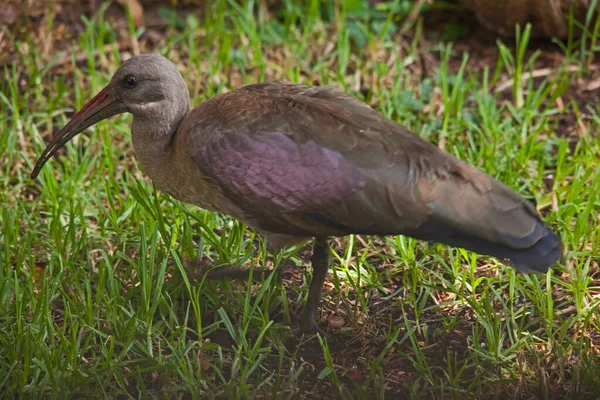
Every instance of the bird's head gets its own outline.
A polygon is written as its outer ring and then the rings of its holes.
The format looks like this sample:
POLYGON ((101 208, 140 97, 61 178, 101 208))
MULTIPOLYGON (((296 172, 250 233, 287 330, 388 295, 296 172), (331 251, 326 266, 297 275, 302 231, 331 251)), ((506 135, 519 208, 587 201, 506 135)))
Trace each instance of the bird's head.
POLYGON ((113 76, 109 84, 78 111, 64 127, 55 134, 53 138, 39 158, 31 174, 32 179, 37 176, 47 161, 52 157, 54 153, 82 131, 102 120, 121 113, 130 112, 136 118, 160 121, 167 119, 172 115, 185 115, 189 109, 189 97, 186 84, 178 70, 169 60, 158 54, 142 54, 126 60, 113 76))

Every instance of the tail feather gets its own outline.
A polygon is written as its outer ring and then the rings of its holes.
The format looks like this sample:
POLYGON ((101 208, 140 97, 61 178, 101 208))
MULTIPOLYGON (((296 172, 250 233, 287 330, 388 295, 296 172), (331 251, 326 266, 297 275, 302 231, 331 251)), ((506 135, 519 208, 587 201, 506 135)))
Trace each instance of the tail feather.
POLYGON ((559 236, 549 230, 537 213, 535 207, 512 190, 500 182, 484 174, 478 170, 472 169, 470 178, 476 181, 469 181, 446 180, 436 182, 434 201, 429 204, 433 214, 426 223, 413 230, 412 235, 468 249, 478 253, 490 255, 502 259, 510 259, 514 267, 523 271, 531 271, 544 272, 560 258, 562 251, 562 245, 559 236))
POLYGON ((347 234, 354 233, 369 235, 395 235, 400 234, 423 240, 432 241, 463 248, 482 254, 496 257, 501 260, 510 259, 514 268, 524 272, 533 271, 545 273, 560 257, 562 252, 562 245, 559 236, 549 230, 539 218, 533 217, 535 227, 532 231, 532 235, 537 239, 533 241, 529 238, 518 235, 504 235, 500 241, 492 241, 476 234, 481 230, 469 232, 461 227, 449 224, 439 219, 431 218, 417 227, 396 230, 381 226, 373 225, 366 228, 352 228, 341 224, 321 214, 311 213, 306 215, 311 221, 347 234))
MULTIPOLYGON (((548 230, 540 220, 539 229, 545 232, 531 247, 521 248, 510 247, 504 244, 495 243, 481 237, 475 236, 447 225, 442 222, 431 219, 418 228, 403 233, 413 237, 425 240, 429 240, 467 249, 478 253, 495 257, 501 260, 509 259, 513 267, 522 272, 536 271, 544 274, 562 255, 562 246, 560 238, 554 233, 548 230)), ((507 238, 507 241, 513 241, 518 239, 514 238, 507 238)))

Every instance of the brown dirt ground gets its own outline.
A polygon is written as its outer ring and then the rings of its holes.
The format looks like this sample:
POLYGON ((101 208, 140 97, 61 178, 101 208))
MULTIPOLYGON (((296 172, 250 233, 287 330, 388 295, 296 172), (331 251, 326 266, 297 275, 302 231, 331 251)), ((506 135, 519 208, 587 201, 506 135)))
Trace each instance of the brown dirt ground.
MULTIPOLYGON (((55 52, 65 51, 65 66, 70 60, 68 53, 72 41, 84 28, 80 15, 91 16, 99 9, 101 1, 65 0, 56 0, 53 5, 55 12, 52 35, 44 34, 47 25, 46 0, 5 0, 7 5, 0 12, 0 50, 0 67, 19 59, 16 46, 26 46, 29 39, 43 48, 55 52)), ((372 298, 369 313, 373 316, 379 315, 378 309, 388 307, 380 317, 370 319, 373 325, 348 334, 334 334, 329 338, 330 350, 339 369, 359 383, 368 373, 368 363, 387 345, 380 332, 391 322, 401 320, 403 315, 400 307, 390 307, 391 302, 372 298)), ((463 52, 470 54, 470 68, 495 67, 497 55, 496 36, 475 24, 473 18, 467 14, 433 14, 425 22, 426 29, 435 30, 439 25, 439 19, 453 19, 469 27, 469 35, 455 43, 456 52, 450 63, 453 69, 458 70, 463 52)), ((305 399, 330 398, 335 391, 327 380, 317 380, 317 375, 325 366, 320 345, 316 340, 302 345, 298 353, 298 360, 303 363, 306 372, 300 377, 305 399)), ((398 352, 412 352, 406 343, 389 352, 386 359, 386 373, 384 385, 388 394, 407 395, 403 388, 411 379, 414 369, 398 352)), ((468 352, 466 345, 472 324, 466 316, 453 332, 452 337, 440 338, 439 343, 435 348, 428 350, 427 356, 431 364, 443 366, 448 350, 463 360, 468 352)), ((566 104, 572 101, 578 102, 580 110, 585 110, 588 105, 595 106, 600 99, 598 90, 591 90, 600 86, 600 69, 593 69, 588 75, 575 80, 565 96, 556 100, 566 104)), ((168 23, 158 15, 158 6, 170 6, 171 2, 166 0, 144 1, 144 17, 147 29, 138 44, 139 48, 148 51, 157 45, 167 30, 168 23)), ((554 68, 563 61, 563 56, 558 47, 547 41, 537 40, 529 47, 540 50, 541 54, 536 63, 541 79, 546 70, 554 68)), ((575 141, 580 133, 576 120, 569 112, 557 119, 557 134, 570 137, 575 141)), ((121 38, 127 38, 124 9, 114 1, 106 11, 106 17, 116 29, 123 31, 121 38)), ((201 14, 203 1, 183 1, 178 4, 178 11, 191 10, 201 14)), ((439 61, 434 55, 424 60, 427 71, 433 71, 439 61)), ((433 328, 439 321, 433 312, 421 318, 433 328)), ((295 285, 302 284, 301 270, 287 281, 295 285)), ((118 43, 120 50, 131 51, 132 42, 124 40, 118 43)), ((390 288, 402 287, 403 282, 391 282, 390 288)), ((325 289, 324 302, 334 301, 325 289)), ((351 378, 343 378, 348 386, 352 387, 351 378)), ((325 305, 324 309, 335 309, 334 304, 325 305)), ((293 292, 289 292, 290 300, 294 304, 293 292)), ((214 341, 219 342, 226 339, 215 337, 214 341)), ((273 364, 276 369, 278 360, 274 359, 273 364)), ((326 288, 333 289, 329 283, 326 288)))

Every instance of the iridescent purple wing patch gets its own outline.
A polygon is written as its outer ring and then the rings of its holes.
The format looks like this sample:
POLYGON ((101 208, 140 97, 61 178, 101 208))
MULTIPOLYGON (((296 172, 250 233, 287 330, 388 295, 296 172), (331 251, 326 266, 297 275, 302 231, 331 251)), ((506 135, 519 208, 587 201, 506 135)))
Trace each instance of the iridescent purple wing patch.
POLYGON ((360 169, 340 153, 323 147, 312 141, 299 143, 282 133, 266 133, 247 136, 227 134, 218 141, 202 147, 194 159, 202 173, 216 182, 227 195, 238 197, 230 199, 238 204, 245 204, 254 207, 277 208, 279 212, 306 212, 334 206, 365 186, 365 178, 360 169))

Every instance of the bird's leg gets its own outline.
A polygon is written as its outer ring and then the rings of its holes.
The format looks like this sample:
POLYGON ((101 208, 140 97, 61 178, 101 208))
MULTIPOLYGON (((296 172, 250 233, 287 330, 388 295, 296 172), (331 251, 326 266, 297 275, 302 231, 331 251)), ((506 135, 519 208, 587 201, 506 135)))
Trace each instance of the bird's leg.
MULTIPOLYGON (((250 268, 243 269, 225 266, 213 269, 207 272, 205 279, 210 280, 226 279, 227 280, 244 280, 246 281, 250 279, 250 268)), ((291 271, 287 269, 277 270, 275 269, 257 268, 252 269, 252 278, 253 282, 258 283, 263 281, 263 275, 265 281, 269 275, 275 273, 277 281, 280 281, 291 274, 291 271)))
POLYGON ((316 323, 316 319, 322 291, 325 279, 330 265, 329 261, 330 255, 330 248, 327 238, 321 237, 316 237, 313 247, 313 252, 311 258, 311 262, 313 269, 313 275, 305 308, 300 319, 300 327, 303 332, 308 332, 321 331, 316 323))
POLYGON ((249 280, 251 271, 252 271, 252 278, 253 282, 257 283, 262 281, 264 276, 265 280, 271 273, 276 273, 277 280, 280 281, 291 274, 291 270, 285 269, 249 268, 244 268, 244 269, 226 265, 220 267, 212 268, 204 265, 204 262, 200 261, 195 263, 193 267, 187 271, 188 276, 195 281, 199 281, 203 279, 210 280, 249 280))
MULTIPOLYGON (((220 279, 233 280, 246 280, 246 281, 250 279, 250 268, 243 269, 232 267, 225 266, 212 269, 206 272, 205 276, 207 280, 216 280, 220 279)), ((260 281, 263 273, 268 274, 274 272, 264 269, 254 269, 252 275, 253 281, 260 281)))

